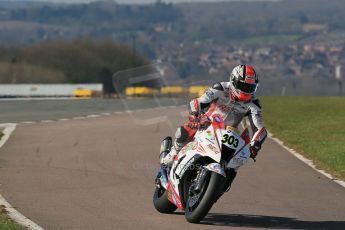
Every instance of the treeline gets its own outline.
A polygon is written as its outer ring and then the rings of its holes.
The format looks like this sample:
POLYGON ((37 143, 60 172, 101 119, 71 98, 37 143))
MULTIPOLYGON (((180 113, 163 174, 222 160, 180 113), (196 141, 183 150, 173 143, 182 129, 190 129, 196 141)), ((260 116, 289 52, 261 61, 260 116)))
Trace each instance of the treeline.
POLYGON ((0 48, 0 83, 93 83, 98 82, 102 83, 107 87, 112 87, 111 78, 114 73, 119 71, 144 65, 149 63, 144 57, 135 52, 129 47, 125 45, 115 43, 110 40, 100 40, 96 41, 83 39, 79 39, 71 42, 59 41, 51 41, 20 48, 12 48, 6 47, 0 48))

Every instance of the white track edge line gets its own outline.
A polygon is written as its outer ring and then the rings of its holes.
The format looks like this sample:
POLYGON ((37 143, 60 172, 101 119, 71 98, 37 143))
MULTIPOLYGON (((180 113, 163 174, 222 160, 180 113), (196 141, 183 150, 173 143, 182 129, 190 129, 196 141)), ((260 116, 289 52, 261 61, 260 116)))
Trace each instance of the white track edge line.
POLYGON ((0 148, 6 143, 9 138, 11 134, 15 129, 17 124, 15 123, 3 123, 5 124, 0 124, 0 128, 4 128, 2 132, 3 134, 3 136, 0 141, 0 148))
POLYGON ((19 123, 24 124, 35 124, 38 122, 34 121, 22 121, 19 123))
POLYGON ((316 171, 330 179, 339 185, 345 188, 345 181, 340 180, 335 178, 330 174, 326 172, 323 170, 318 169, 312 160, 308 159, 301 154, 294 150, 284 145, 284 142, 279 139, 275 137, 274 138, 272 133, 269 133, 269 138, 282 147, 298 159, 316 171))
POLYGON ((183 105, 179 105, 181 106, 175 105, 173 106, 167 106, 152 108, 141 109, 133 110, 118 111, 101 113, 97 114, 93 114, 84 116, 78 116, 70 118, 62 118, 51 120, 30 121, 22 121, 17 125, 22 124, 27 125, 31 124, 44 123, 49 123, 61 121, 78 120, 83 120, 89 118, 96 118, 104 116, 109 116, 113 114, 120 115, 127 113, 140 112, 145 112, 154 110, 158 110, 174 108, 179 108, 186 107, 183 105))
MULTIPOLYGON (((21 225, 31 230, 45 230, 15 209, 12 205, 8 203, 4 197, 0 194, 0 206, 4 207, 4 208, 7 212, 8 217, 11 219, 20 225, 21 225)), ((0 149, 7 142, 10 136, 16 128, 17 124, 15 123, 8 123, 4 124, 0 124, 0 127, 4 128, 3 132, 4 136, 1 138, 0 143, 0 149)))
POLYGON ((68 121, 72 119, 67 118, 61 118, 56 120, 57 121, 68 121))

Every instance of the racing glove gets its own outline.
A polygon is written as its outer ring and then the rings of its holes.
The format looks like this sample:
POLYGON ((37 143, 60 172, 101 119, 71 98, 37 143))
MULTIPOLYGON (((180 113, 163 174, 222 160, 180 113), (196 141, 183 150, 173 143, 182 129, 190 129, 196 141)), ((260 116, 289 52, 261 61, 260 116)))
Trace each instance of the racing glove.
POLYGON ((189 122, 188 124, 189 128, 193 129, 197 129, 199 125, 200 119, 200 118, 197 113, 191 113, 189 117, 189 122))
POLYGON ((201 116, 200 114, 199 122, 200 128, 204 128, 211 124, 211 122, 208 116, 204 114, 202 114, 201 116))
POLYGON ((251 153, 250 157, 255 160, 257 156, 259 151, 261 148, 260 144, 258 142, 254 142, 249 148, 251 153))
POLYGON ((203 115, 191 114, 189 117, 189 121, 188 126, 192 129, 196 129, 200 128, 207 127, 210 123, 211 122, 207 115, 201 114, 203 115))

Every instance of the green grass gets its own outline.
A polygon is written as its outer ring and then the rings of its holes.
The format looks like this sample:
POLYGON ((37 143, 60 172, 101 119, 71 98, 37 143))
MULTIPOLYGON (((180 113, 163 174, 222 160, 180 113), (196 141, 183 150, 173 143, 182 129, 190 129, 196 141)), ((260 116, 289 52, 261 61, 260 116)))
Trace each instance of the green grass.
POLYGON ((313 160, 317 167, 326 171, 341 179, 345 179, 345 97, 262 97, 263 111, 266 125, 271 132, 288 146, 296 150, 308 158, 313 160))
POLYGON ((11 220, 7 217, 6 212, 3 208, 4 207, 0 207, 0 229, 3 230, 24 230, 25 228, 20 226, 16 224, 11 220))

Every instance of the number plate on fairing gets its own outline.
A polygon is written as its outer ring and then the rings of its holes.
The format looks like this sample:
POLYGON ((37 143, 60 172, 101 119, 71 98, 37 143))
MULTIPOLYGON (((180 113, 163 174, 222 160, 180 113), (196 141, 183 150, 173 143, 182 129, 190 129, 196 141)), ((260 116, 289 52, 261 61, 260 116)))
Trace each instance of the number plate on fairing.
POLYGON ((238 135, 231 131, 226 132, 228 133, 223 134, 221 142, 222 142, 222 144, 232 149, 236 149, 238 148, 240 143, 240 139, 238 135))

